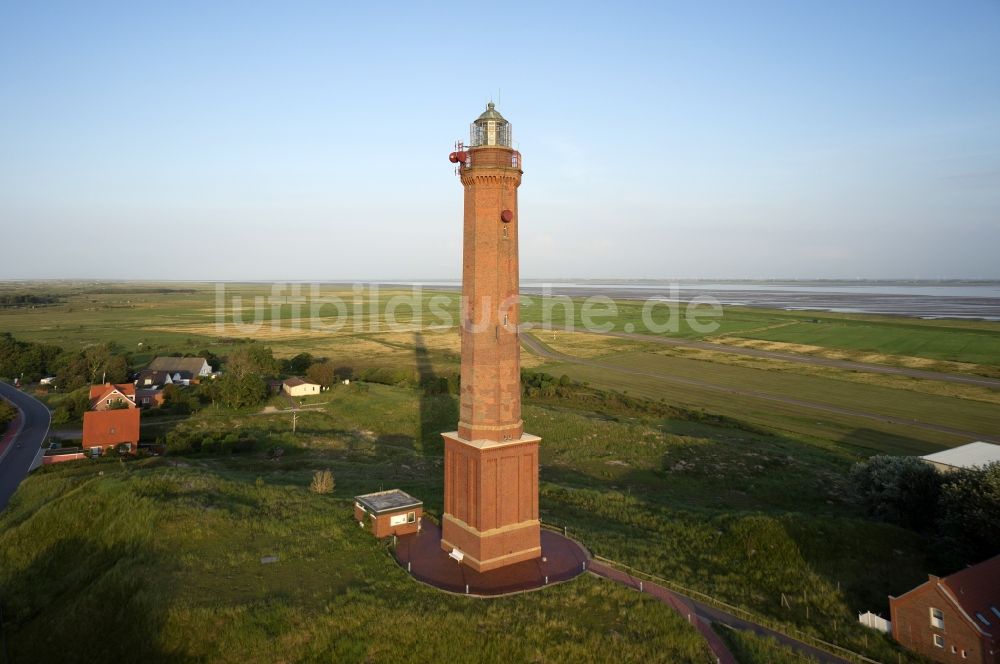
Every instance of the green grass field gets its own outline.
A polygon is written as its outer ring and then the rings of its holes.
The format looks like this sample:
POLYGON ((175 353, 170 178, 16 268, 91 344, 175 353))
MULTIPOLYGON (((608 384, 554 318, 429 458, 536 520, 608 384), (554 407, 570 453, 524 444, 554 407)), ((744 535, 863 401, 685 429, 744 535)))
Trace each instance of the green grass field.
POLYGON ((677 662, 709 662, 707 648, 692 627, 662 604, 590 575, 559 586, 498 601, 451 596, 415 583, 393 562, 384 546, 353 524, 350 499, 312 495, 304 486, 306 473, 260 468, 258 479, 222 462, 171 463, 162 458, 144 462, 83 464, 53 468, 31 478, 0 519, 0 591, 4 601, 7 648, 12 662, 162 661, 273 662, 308 661, 367 662, 651 661, 664 657, 677 662), (278 556, 277 563, 261 565, 262 556, 278 556))
MULTIPOLYGON (((246 661, 251 652, 272 653, 275 660, 382 661, 401 658, 415 642, 437 659, 460 658, 474 647, 455 632, 477 629, 489 636, 479 661, 522 660, 642 660, 704 661, 702 642, 667 611, 591 578, 510 600, 466 603, 416 585, 397 570, 384 550, 350 526, 349 497, 384 487, 399 487, 421 497, 433 516, 442 502, 441 432, 455 428, 456 398, 399 386, 354 383, 323 394, 321 407, 301 414, 294 437, 288 413, 235 412, 209 407, 189 417, 145 418, 143 439, 177 436, 211 442, 213 452, 141 462, 83 464, 42 470, 29 478, 0 519, 0 594, 14 661, 36 661, 53 654, 39 634, 54 628, 76 635, 83 653, 98 653, 117 624, 128 647, 160 660, 246 661), (261 440, 256 453, 222 454, 219 439, 233 431, 261 440), (338 478, 333 498, 307 492, 311 472, 326 467, 338 478), (280 464, 266 460, 262 445, 281 445, 287 452, 280 464), (263 555, 279 555, 279 564, 261 566, 263 555), (98 615, 98 630, 78 618, 98 615), (492 631, 493 618, 514 627, 492 631), (511 633, 526 635, 512 646, 511 633)), ((887 598, 938 572, 930 543, 915 533, 870 520, 851 503, 845 477, 853 462, 876 453, 919 454, 967 442, 961 435, 911 426, 905 420, 989 433, 1000 430, 1000 408, 986 388, 945 388, 937 381, 896 378, 871 380, 840 369, 791 366, 702 352, 676 352, 648 342, 552 332, 538 335, 562 352, 615 369, 549 361, 522 351, 523 364, 685 410, 665 417, 606 403, 540 395, 524 402, 526 429, 541 436, 541 507, 544 520, 567 529, 595 552, 853 648, 895 661, 896 651, 855 624, 857 610, 886 611, 887 598), (893 423, 806 408, 781 398, 882 413, 893 423), (780 400, 735 396, 722 390, 735 386, 780 400), (693 378, 707 387, 669 381, 693 378)), ((390 289, 376 305, 358 307, 338 333, 286 325, 296 316, 288 304, 264 318, 286 323, 243 334, 228 315, 217 329, 209 285, 173 285, 193 292, 153 292, 151 284, 132 288, 62 284, 31 286, 66 296, 58 306, 0 311, 0 329, 21 338, 75 347, 114 340, 140 365, 156 354, 212 352, 223 356, 248 336, 268 345, 282 358, 304 351, 356 369, 380 367, 448 375, 458 370, 459 337, 455 329, 414 330, 432 314, 429 303, 418 317, 401 308, 402 330, 381 328, 390 289)), ((777 344, 780 349, 928 369, 989 374, 1000 366, 996 324, 781 312, 732 307, 715 334, 676 333, 726 344, 777 344)), ((639 305, 623 302, 618 328, 639 319, 639 305)), ((269 286, 229 286, 243 298, 269 295, 269 286)), ((457 316, 456 300, 442 306, 457 316)))
POLYGON ((741 664, 794 664, 813 663, 819 661, 814 658, 801 655, 781 644, 772 638, 759 636, 755 634, 733 630, 722 627, 716 629, 727 644, 731 651, 741 664))
MULTIPOLYGON (((447 654, 448 626, 486 620, 480 613, 456 622, 451 615, 466 606, 405 579, 381 548, 350 523, 350 496, 384 487, 399 487, 423 498, 431 515, 441 509, 441 431, 453 426, 456 404, 450 395, 427 396, 413 389, 376 385, 358 385, 333 389, 323 410, 303 413, 294 437, 287 414, 258 415, 207 408, 186 420, 166 422, 157 428, 208 438, 234 429, 255 433, 288 450, 280 463, 266 460, 264 453, 199 455, 120 463, 89 462, 46 469, 30 477, 0 520, 0 591, 5 599, 7 632, 15 651, 46 655, 40 629, 87 630, 87 625, 70 619, 82 613, 108 616, 100 609, 115 597, 144 616, 127 639, 151 638, 150 656, 235 661, 255 650, 295 653, 289 660, 339 655, 349 629, 377 619, 381 595, 392 598, 389 622, 417 629, 420 615, 437 622, 402 643, 428 642, 428 652, 447 654), (334 498, 311 495, 306 489, 313 470, 329 467, 338 480, 334 498), (259 565, 264 555, 279 555, 275 566, 259 565), (183 653, 166 648, 179 642, 187 644, 183 653), (25 592, 31 578, 40 590, 25 592), (273 634, 274 644, 257 633, 273 634)), ((564 526, 596 552, 860 648, 861 638, 852 618, 856 606, 884 608, 887 594, 923 579, 926 567, 918 536, 865 519, 846 498, 843 477, 854 457, 842 450, 805 445, 794 439, 701 422, 583 411, 557 403, 526 404, 524 415, 531 431, 543 436, 541 501, 544 520, 564 526), (780 607, 780 593, 792 597, 792 610, 780 607)), ((701 654, 659 609, 639 619, 625 596, 595 579, 581 579, 552 594, 535 593, 492 610, 477 602, 475 611, 495 611, 516 626, 535 619, 568 636, 524 643, 525 658, 562 659, 579 630, 614 624, 611 613, 640 625, 656 625, 679 661, 700 661, 701 654), (594 613, 588 602, 605 602, 605 611, 594 613)), ((342 657, 380 661, 401 652, 380 626, 342 657)), ((630 633, 606 626, 604 636, 615 632, 625 661, 636 661, 657 651, 652 644, 632 645, 630 633)), ((84 651, 102 648, 97 636, 81 635, 84 651)), ((589 644, 590 661, 601 661, 610 652, 589 644)), ((496 633, 496 654, 505 650, 504 634, 496 633)), ((480 661, 496 661, 489 649, 480 661)))
POLYGON ((896 453, 923 454, 969 441, 967 436, 915 427, 904 422, 910 420, 988 435, 1000 430, 1000 405, 955 397, 920 393, 909 390, 841 381, 833 377, 795 374, 694 360, 647 352, 636 352, 601 357, 600 362, 617 370, 561 363, 545 365, 541 369, 557 375, 565 373, 575 379, 653 399, 659 399, 734 417, 775 429, 839 442, 849 446, 896 453), (812 409, 781 402, 780 399, 806 401, 854 411, 875 413, 894 420, 891 424, 860 416, 812 409), (764 393, 775 399, 745 397, 726 393, 727 388, 764 393), (688 378, 707 383, 709 387, 672 382, 669 377, 688 378))
MULTIPOLYGON (((323 285, 320 296, 340 298, 344 304, 343 312, 326 303, 314 311, 319 325, 343 324, 335 333, 311 324, 312 305, 270 304, 273 289, 267 284, 225 284, 221 319, 215 310, 219 297, 213 283, 107 283, 33 282, 29 284, 3 284, 2 294, 43 293, 64 297, 63 303, 44 307, 0 310, 0 330, 31 335, 33 340, 82 345, 112 340, 131 350, 143 343, 147 350, 215 344, 224 350, 226 338, 251 336, 272 342, 279 351, 285 346, 323 348, 332 338, 371 335, 375 324, 385 333, 384 317, 390 301, 399 324, 438 323, 448 316, 453 324, 458 318, 458 294, 424 289, 416 312, 410 304, 411 290, 381 286, 376 295, 367 289, 358 294, 349 285, 323 285), (258 330, 243 331, 233 323, 238 318, 251 327, 254 321, 254 298, 261 298, 258 330), (290 322, 298 320, 299 330, 290 329, 290 322), (284 323, 278 330, 271 326, 277 321, 284 323)), ((715 332, 695 332, 681 316, 677 331, 667 335, 687 338, 759 340, 884 355, 886 362, 897 356, 970 364, 1000 370, 1000 322, 907 319, 894 317, 813 312, 797 312, 729 306, 720 318, 705 318, 720 324, 715 332)), ((571 317, 561 302, 535 296, 522 298, 522 321, 541 324, 547 317, 556 326, 571 324, 577 329, 584 329, 582 300, 576 299, 571 317)), ((639 333, 647 331, 642 319, 642 303, 619 300, 614 320, 597 316, 599 308, 593 309, 595 323, 612 322, 614 331, 623 331, 629 324, 639 333)), ((653 320, 659 324, 667 320, 667 310, 653 309, 653 320)), ((278 293, 278 298, 291 295, 290 284, 278 293)), ((310 297, 308 285, 302 285, 299 296, 310 297)))

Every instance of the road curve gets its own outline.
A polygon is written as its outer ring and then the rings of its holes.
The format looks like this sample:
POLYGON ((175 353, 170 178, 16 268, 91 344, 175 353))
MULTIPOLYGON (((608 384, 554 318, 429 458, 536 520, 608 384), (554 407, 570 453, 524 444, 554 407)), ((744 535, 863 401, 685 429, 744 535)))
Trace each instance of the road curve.
POLYGON ((845 415, 878 421, 884 423, 902 425, 987 442, 1000 443, 1000 437, 990 434, 978 433, 908 418, 891 417, 877 413, 788 397, 784 397, 756 390, 741 389, 689 378, 675 376, 659 372, 637 370, 567 355, 553 350, 529 334, 523 332, 519 335, 521 343, 528 349, 536 354, 557 361, 599 368, 603 370, 639 376, 653 377, 665 381, 740 396, 775 402, 822 412, 845 415))
POLYGON ((14 404, 21 411, 21 427, 4 455, 0 460, 0 510, 4 509, 21 482, 25 477, 42 444, 46 439, 51 419, 51 413, 45 405, 33 397, 6 383, 0 381, 0 396, 14 404))

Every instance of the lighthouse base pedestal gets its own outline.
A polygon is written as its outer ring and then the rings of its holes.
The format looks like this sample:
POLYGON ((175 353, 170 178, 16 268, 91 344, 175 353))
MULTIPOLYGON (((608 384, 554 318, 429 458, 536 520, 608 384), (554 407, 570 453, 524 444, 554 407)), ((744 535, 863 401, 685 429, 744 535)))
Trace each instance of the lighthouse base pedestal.
POLYGON ((442 520, 441 548, 449 554, 456 549, 463 554, 463 564, 478 572, 484 572, 542 557, 538 511, 538 447, 541 439, 528 433, 510 441, 466 440, 454 432, 442 434, 445 445, 445 502, 442 520))

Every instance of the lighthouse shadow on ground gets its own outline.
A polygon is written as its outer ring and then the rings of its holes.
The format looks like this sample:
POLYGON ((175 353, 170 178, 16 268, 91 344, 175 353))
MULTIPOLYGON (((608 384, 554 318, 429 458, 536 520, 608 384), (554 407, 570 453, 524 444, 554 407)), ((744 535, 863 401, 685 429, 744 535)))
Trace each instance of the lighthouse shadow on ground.
POLYGON ((448 377, 439 375, 434 368, 423 334, 417 331, 414 335, 415 359, 420 389, 419 404, 419 425, 417 438, 414 445, 416 453, 420 455, 438 457, 443 456, 443 444, 440 433, 458 420, 458 399, 452 394, 448 377))

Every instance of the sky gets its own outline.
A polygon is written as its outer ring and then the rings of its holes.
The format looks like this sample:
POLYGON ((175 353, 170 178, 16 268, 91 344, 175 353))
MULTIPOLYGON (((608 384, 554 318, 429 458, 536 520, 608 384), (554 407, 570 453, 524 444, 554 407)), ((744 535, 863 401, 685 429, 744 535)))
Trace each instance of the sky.
POLYGON ((1000 0, 939 1, 555 3, 193 3, 0 3, 0 278, 275 280, 458 279, 461 272, 462 190, 447 156, 491 98, 510 123, 525 166, 519 201, 522 278, 868 278, 1000 278, 1000 0))

